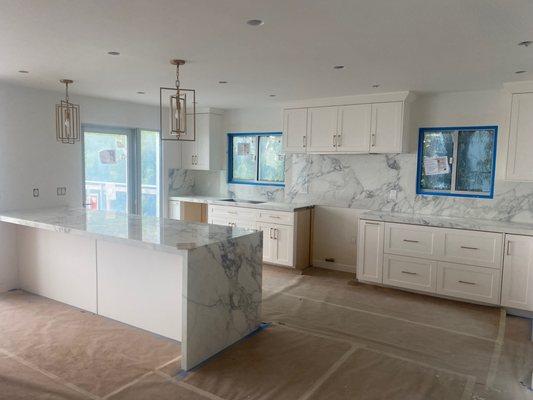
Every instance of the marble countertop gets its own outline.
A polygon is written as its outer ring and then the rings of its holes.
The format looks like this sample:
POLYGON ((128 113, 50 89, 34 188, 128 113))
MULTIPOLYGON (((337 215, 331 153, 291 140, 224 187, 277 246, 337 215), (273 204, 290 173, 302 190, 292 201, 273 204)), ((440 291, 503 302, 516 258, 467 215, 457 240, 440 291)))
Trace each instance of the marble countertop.
POLYGON ((166 219, 103 211, 89 210, 82 208, 73 208, 61 207, 57 208, 0 212, 0 221, 65 233, 69 233, 87 236, 100 239, 126 243, 161 251, 183 254, 189 250, 215 243, 219 243, 236 238, 259 233, 248 229, 166 219))
POLYGON ((463 229, 492 232, 525 235, 533 235, 533 224, 526 224, 513 222, 490 220, 467 218, 461 218, 438 216, 417 214, 392 213, 388 212, 369 211, 361 214, 360 218, 367 220, 387 222, 411 224, 450 228, 463 229))
POLYGON ((224 197, 196 196, 198 195, 183 195, 181 196, 170 196, 168 200, 174 200, 191 202, 220 205, 242 207, 267 210, 292 212, 303 209, 311 208, 315 205, 307 203, 294 203, 272 202, 267 202, 256 204, 245 202, 246 201, 239 202, 239 199, 234 199, 237 201, 223 201, 224 197))

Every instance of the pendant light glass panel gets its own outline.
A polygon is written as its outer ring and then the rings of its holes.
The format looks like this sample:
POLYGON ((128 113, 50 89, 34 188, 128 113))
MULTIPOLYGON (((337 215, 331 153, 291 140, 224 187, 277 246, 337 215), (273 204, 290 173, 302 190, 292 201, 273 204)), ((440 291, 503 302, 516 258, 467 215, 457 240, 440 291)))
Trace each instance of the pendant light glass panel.
POLYGON ((187 134, 187 97, 186 93, 181 91, 174 95, 170 96, 170 106, 171 114, 170 112, 171 122, 170 120, 171 135, 176 136, 181 136, 187 134))

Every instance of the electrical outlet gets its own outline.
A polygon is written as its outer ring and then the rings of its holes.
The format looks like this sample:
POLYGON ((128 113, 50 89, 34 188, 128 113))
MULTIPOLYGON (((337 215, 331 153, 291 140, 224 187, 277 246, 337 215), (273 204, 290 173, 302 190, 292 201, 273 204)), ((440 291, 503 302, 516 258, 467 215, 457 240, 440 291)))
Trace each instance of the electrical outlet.
POLYGON ((58 187, 57 186, 56 191, 57 196, 61 196, 61 189, 62 188, 58 187))
POLYGON ((39 197, 39 190, 38 188, 34 188, 33 191, 33 197, 39 197))
POLYGON ((57 187, 56 190, 57 196, 65 196, 66 194, 66 187, 57 187))

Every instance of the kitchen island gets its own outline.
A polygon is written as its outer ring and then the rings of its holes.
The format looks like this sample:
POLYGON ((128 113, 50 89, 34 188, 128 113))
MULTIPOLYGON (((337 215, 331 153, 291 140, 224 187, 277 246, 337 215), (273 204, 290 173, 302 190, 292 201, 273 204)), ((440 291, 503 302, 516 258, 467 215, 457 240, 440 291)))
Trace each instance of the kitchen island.
POLYGON ((182 345, 182 368, 188 370, 257 329, 260 319, 262 280, 262 232, 246 229, 83 209, 53 208, 48 209, 6 212, 0 214, 0 223, 9 225, 16 238, 16 265, 18 276, 18 288, 40 295, 180 341, 182 345))

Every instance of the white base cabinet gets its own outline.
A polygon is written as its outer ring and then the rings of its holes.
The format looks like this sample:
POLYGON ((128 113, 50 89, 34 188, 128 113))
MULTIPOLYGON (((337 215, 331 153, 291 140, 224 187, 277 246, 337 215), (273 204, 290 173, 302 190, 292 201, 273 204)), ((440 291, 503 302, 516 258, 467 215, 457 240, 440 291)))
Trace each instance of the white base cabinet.
POLYGON ((527 296, 533 287, 533 274, 529 273, 533 263, 533 238, 524 239, 507 235, 507 242, 516 243, 516 253, 508 252, 505 261, 503 294, 501 293, 502 271, 502 254, 504 239, 502 233, 497 233, 373 221, 361 219, 359 223, 357 277, 359 281, 375 283, 483 303, 504 305, 524 308, 533 301, 533 295, 527 296))
POLYGON ((311 209, 298 210, 294 212, 270 211, 243 207, 210 205, 208 213, 208 223, 213 224, 259 230, 263 232, 263 262, 302 269, 310 265, 310 245, 311 209))
POLYGON ((506 242, 504 260, 503 280, 502 287, 502 305, 513 308, 529 311, 533 311, 533 237, 516 235, 506 235, 506 242))

